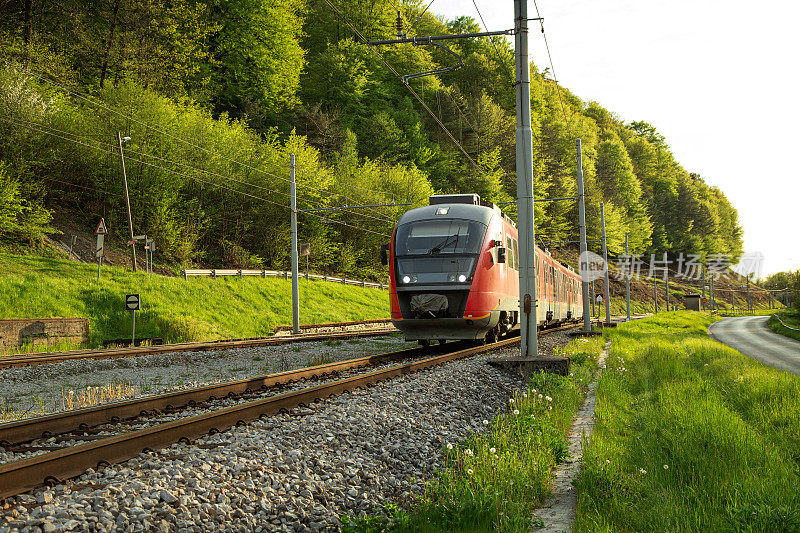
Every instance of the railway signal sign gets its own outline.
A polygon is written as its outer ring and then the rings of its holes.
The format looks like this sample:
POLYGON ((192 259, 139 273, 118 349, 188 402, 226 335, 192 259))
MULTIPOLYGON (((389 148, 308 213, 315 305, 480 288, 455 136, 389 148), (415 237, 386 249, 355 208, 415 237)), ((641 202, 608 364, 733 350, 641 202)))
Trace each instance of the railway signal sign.
POLYGON ((133 311, 140 310, 140 298, 139 294, 130 294, 126 296, 126 300, 125 304, 126 306, 126 310, 133 311))
POLYGON ((127 310, 131 311, 132 318, 131 345, 134 346, 135 344, 135 315, 136 311, 140 309, 140 294, 130 294, 126 295, 125 306, 127 310))
POLYGON ((108 233, 104 220, 104 218, 101 218, 95 232, 96 235, 104 235, 108 233))

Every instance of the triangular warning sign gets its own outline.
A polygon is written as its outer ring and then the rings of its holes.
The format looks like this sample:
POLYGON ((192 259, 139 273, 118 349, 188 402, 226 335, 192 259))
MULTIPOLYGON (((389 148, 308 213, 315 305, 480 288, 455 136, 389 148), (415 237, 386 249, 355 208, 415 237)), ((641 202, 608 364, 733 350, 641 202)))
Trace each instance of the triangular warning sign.
POLYGON ((108 233, 108 232, 105 225, 104 218, 101 218, 100 222, 99 223, 95 232, 96 235, 104 235, 108 233))

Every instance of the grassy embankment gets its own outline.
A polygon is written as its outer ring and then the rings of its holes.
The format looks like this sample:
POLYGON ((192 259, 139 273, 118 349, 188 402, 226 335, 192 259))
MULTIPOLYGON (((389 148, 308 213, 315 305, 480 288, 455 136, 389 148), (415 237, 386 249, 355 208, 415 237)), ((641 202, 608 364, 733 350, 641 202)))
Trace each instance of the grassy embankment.
POLYGON ((612 342, 607 369, 599 380, 595 431, 586 451, 579 480, 579 506, 575 531, 800 531, 800 377, 767 367, 707 337, 707 327, 714 319, 705 313, 675 312, 624 325, 608 332, 612 342))
POLYGON ((526 390, 510 396, 506 411, 487 423, 487 431, 474 435, 443 449, 448 466, 427 483, 424 496, 415 501, 410 509, 388 508, 391 521, 378 517, 349 521, 345 518, 345 531, 373 532, 382 531, 503 531, 526 532, 530 529, 532 510, 543 503, 550 493, 549 485, 555 464, 566 457, 568 442, 565 435, 571 425, 573 416, 584 400, 586 389, 597 367, 596 361, 604 345, 604 339, 578 339, 564 348, 563 354, 572 357, 571 376, 565 377, 543 373, 533 377, 526 390))
MULTIPOLYGON (((143 309, 136 315, 136 334, 141 337, 152 336, 162 337, 171 342, 269 335, 277 325, 291 324, 291 282, 276 278, 192 278, 188 280, 129 272, 117 267, 102 267, 101 280, 97 282, 97 267, 58 259, 0 253, 0 318, 87 317, 90 323, 90 346, 99 346, 104 339, 130 336, 131 314, 123 309, 125 294, 140 293, 143 309)), ((300 310, 302 323, 316 323, 388 317, 388 292, 384 290, 346 286, 328 282, 300 279, 300 310)))
POLYGON ((788 328, 786 327, 774 316, 770 318, 767 324, 770 329, 775 332, 800 341, 800 331, 796 331, 790 328, 800 329, 800 310, 793 308, 774 314, 778 314, 783 322, 788 328))

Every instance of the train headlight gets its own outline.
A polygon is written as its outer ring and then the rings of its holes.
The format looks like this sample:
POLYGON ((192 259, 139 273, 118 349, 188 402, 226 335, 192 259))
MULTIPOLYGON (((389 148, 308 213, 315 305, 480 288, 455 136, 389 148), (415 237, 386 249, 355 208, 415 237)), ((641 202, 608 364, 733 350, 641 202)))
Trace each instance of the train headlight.
POLYGON ((462 274, 461 273, 458 277, 458 281, 463 283, 464 282, 465 282, 467 278, 466 275, 462 274))
POLYGON ((410 276, 406 275, 402 278, 403 283, 407 284, 411 282, 411 280, 410 276))
POLYGON ((415 283, 419 280, 417 275, 404 275, 402 279, 403 284, 415 283))

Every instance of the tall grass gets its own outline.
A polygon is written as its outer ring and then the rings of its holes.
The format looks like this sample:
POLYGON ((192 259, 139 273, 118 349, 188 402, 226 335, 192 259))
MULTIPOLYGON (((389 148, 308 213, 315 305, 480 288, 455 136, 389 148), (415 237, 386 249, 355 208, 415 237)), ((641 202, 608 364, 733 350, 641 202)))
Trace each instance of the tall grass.
POLYGON ((785 327, 774 315, 768 321, 768 327, 773 331, 796 340, 800 340, 800 332, 789 328, 800 329, 800 310, 794 308, 790 308, 778 313, 782 321, 789 327, 785 327))
POLYGON ((800 380, 795 376, 767 367, 707 337, 707 326, 714 320, 706 313, 674 312, 623 325, 609 332, 612 342, 607 369, 599 381, 595 432, 585 453, 578 484, 579 505, 575 531, 800 531, 800 380))
MULTIPOLYGON (((169 342, 269 335, 276 326, 291 323, 291 282, 276 278, 220 278, 216 279, 194 278, 187 280, 129 272, 117 267, 104 267, 98 283, 96 266, 49 258, 0 254, 0 318, 87 317, 90 324, 90 346, 100 345, 103 339, 130 336, 131 314, 123 309, 125 294, 140 293, 143 307, 136 317, 137 336, 165 337, 169 342)), ((388 291, 300 279, 301 322, 315 323, 388 317, 388 291)))

